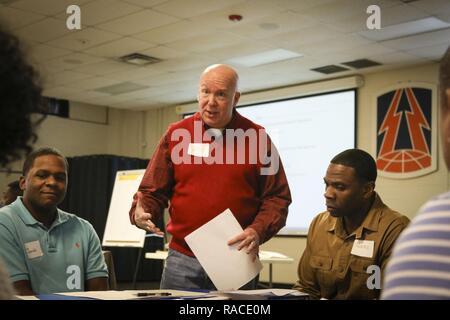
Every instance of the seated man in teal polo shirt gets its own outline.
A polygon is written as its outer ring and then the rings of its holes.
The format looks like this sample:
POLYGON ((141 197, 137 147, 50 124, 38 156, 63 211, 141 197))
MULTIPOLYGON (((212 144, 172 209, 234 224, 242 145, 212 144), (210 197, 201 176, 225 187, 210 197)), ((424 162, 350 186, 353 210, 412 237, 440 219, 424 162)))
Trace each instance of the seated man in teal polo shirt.
POLYGON ((20 186, 24 193, 23 197, 18 197, 15 202, 0 209, 0 259, 3 259, 18 295, 30 295, 74 291, 107 290, 107 282, 108 272, 102 253, 99 239, 91 224, 85 220, 56 208, 64 199, 66 193, 68 164, 64 156, 56 150, 51 148, 42 148, 31 153, 24 162, 23 169, 23 175, 20 179, 20 186))

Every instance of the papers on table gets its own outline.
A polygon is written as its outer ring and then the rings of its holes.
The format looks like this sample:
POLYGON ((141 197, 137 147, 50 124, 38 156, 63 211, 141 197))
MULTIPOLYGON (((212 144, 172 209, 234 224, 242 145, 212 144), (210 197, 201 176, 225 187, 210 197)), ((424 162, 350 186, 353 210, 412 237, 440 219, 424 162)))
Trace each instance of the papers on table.
POLYGON ((188 299, 186 300, 205 298, 216 297, 216 295, 212 295, 208 293, 176 290, 134 290, 114 291, 110 291, 96 291, 74 292, 68 292, 42 295, 38 295, 37 298, 41 300, 75 300, 82 299, 117 300, 148 300, 150 299, 165 300, 188 299))
POLYGON ((298 300, 307 299, 308 295, 296 290, 286 289, 275 289, 254 290, 221 291, 209 292, 179 291, 181 290, 135 290, 113 291, 99 291, 77 292, 69 292, 49 294, 43 294, 35 296, 16 296, 16 299, 23 300, 113 300, 231 300, 272 300, 277 299, 284 300, 293 299, 298 300))
POLYGON ((218 290, 233 290, 238 289, 257 276, 262 269, 262 265, 258 258, 252 262, 252 256, 246 253, 244 249, 240 251, 237 250, 237 245, 232 246, 228 246, 227 241, 244 231, 230 210, 228 209, 223 212, 184 238, 187 243, 218 290))
POLYGON ((291 289, 280 289, 272 288, 270 289, 248 290, 227 291, 211 292, 219 295, 230 298, 232 300, 282 300, 293 299, 297 300, 308 299, 309 295, 300 291, 291 289))

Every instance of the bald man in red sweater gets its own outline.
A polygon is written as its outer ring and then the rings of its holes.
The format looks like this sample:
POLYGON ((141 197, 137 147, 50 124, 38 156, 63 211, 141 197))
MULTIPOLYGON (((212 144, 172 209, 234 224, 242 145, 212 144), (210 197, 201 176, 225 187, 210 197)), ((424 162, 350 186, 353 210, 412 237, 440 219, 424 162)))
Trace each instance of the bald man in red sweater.
MULTIPOLYGON (((268 240, 278 232, 285 224, 291 197, 285 173, 277 152, 263 128, 240 115, 235 109, 240 97, 238 89, 238 75, 234 69, 226 65, 214 65, 207 68, 201 75, 198 94, 199 110, 193 116, 171 125, 160 141, 150 162, 130 210, 130 221, 138 227, 153 233, 163 234, 154 224, 162 215, 169 202, 170 219, 166 229, 172 236, 161 282, 161 288, 170 289, 205 289, 214 290, 215 287, 183 238, 215 217, 229 207, 244 231, 228 241, 228 245, 237 244, 238 250, 244 250, 255 259, 259 250, 259 245, 268 240)), ((256 287, 256 281, 252 281, 242 288, 249 289, 256 287)))

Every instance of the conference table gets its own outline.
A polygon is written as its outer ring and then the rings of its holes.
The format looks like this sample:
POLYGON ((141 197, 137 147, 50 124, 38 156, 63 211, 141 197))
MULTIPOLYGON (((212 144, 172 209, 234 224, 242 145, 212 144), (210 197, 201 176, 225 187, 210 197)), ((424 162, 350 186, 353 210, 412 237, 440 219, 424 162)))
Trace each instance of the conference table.
POLYGON ((164 289, 152 290, 128 290, 118 291, 114 290, 102 291, 67 292, 47 294, 41 294, 34 296, 15 296, 19 300, 293 300, 303 300, 308 299, 308 295, 299 291, 290 289, 273 289, 245 290, 221 291, 188 291, 164 289))
MULTIPOLYGON (((260 262, 269 264, 269 288, 273 288, 273 264, 286 264, 293 263, 294 259, 277 252, 269 251, 265 251, 261 250, 259 253, 260 262)), ((149 252, 145 254, 145 259, 163 260, 167 259, 168 251, 163 251, 159 250, 155 252, 149 252)))

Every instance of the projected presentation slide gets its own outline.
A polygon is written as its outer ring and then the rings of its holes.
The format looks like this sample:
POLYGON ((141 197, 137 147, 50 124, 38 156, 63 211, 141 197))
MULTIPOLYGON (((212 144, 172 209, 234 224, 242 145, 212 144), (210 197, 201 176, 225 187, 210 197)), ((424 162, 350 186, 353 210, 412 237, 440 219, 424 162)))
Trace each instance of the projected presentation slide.
POLYGON ((286 226, 278 234, 306 234, 310 223, 315 215, 325 210, 324 192, 325 188, 323 180, 330 160, 337 154, 346 149, 355 147, 355 104, 356 95, 354 90, 346 91, 265 103, 240 107, 238 109, 239 113, 256 123, 264 126, 271 137, 280 154, 290 186, 293 201, 290 207, 286 226))

